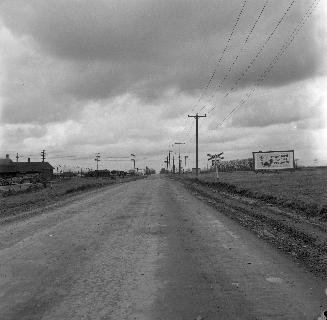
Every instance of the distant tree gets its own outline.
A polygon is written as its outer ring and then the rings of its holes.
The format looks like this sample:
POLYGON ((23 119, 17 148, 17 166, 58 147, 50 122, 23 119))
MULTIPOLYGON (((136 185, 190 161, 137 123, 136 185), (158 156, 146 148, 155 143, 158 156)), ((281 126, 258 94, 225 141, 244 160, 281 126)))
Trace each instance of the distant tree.
POLYGON ((161 168, 160 173, 161 174, 162 174, 166 173, 166 169, 165 168, 161 168))

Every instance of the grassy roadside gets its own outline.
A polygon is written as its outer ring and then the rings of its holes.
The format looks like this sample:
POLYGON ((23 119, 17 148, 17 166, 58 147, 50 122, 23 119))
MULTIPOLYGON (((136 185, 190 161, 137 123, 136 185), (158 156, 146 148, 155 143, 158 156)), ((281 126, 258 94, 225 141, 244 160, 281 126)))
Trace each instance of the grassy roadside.
POLYGON ((186 176, 187 178, 194 179, 199 183, 203 183, 209 187, 213 186, 217 189, 242 196, 253 198, 268 202, 271 204, 298 211, 298 213, 308 217, 316 217, 327 220, 327 168, 318 168, 316 169, 305 169, 292 172, 285 172, 266 174, 257 174, 253 172, 221 172, 219 178, 219 182, 216 182, 216 178, 214 173, 202 174, 197 177, 193 176, 186 176))
POLYGON ((304 214, 299 214, 300 211, 273 205, 265 200, 250 197, 249 194, 245 195, 239 194, 233 190, 229 192, 228 188, 221 187, 219 184, 206 182, 201 179, 174 176, 173 178, 180 182, 195 196, 208 204, 253 232, 259 237, 271 243, 280 250, 291 255, 294 259, 308 268, 312 272, 327 279, 327 223, 316 217, 308 216, 304 214))
POLYGON ((128 182, 146 178, 146 176, 134 176, 113 180, 106 178, 85 178, 73 177, 75 178, 54 181, 50 186, 44 189, 40 189, 33 191, 14 194, 4 197, 0 197, 0 219, 20 214, 29 211, 39 209, 66 199, 73 195, 120 183, 128 182))

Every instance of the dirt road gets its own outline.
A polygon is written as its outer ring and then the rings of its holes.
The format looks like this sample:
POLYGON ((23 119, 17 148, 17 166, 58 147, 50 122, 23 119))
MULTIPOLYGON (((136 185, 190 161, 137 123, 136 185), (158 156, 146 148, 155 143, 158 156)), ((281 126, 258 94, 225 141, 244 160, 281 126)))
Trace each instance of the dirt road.
POLYGON ((0 226, 0 320, 45 319, 93 319, 184 320, 203 319, 317 319, 322 310, 327 310, 326 281, 316 278, 295 262, 236 223, 194 197, 177 182, 158 177, 147 179, 107 188, 88 194, 42 215, 0 226))

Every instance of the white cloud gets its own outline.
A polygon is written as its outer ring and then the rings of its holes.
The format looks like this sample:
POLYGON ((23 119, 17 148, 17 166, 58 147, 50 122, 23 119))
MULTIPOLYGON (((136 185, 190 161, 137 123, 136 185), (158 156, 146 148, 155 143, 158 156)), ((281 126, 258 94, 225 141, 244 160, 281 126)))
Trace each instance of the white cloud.
MULTIPOLYGON (((327 124, 322 117, 325 113, 325 76, 327 69, 322 52, 326 52, 326 4, 321 4, 263 84, 248 101, 246 105, 235 112, 222 129, 216 126, 241 100, 283 44, 310 4, 305 0, 297 1, 263 52, 232 94, 224 99, 224 94, 234 83, 269 34, 289 3, 282 0, 270 1, 248 43, 221 89, 216 87, 231 64, 263 5, 262 1, 249 1, 225 56, 215 77, 199 106, 197 101, 222 51, 240 8, 240 1, 183 0, 135 1, 77 1, 57 0, 50 3, 43 0, 3 0, 0 5, 0 28, 1 106, 0 146, 3 150, 39 153, 39 149, 45 148, 60 153, 92 154, 96 152, 107 152, 113 155, 133 152, 157 158, 156 165, 161 166, 168 145, 176 141, 194 141, 194 121, 186 116, 208 105, 217 107, 206 119, 200 119, 201 151, 220 149, 227 150, 231 156, 245 156, 255 148, 295 147, 300 150, 311 149, 313 157, 327 147, 321 143, 327 124)), ((184 151, 194 153, 194 145, 183 146, 184 151)), ((208 113, 209 107, 201 110, 208 113)))

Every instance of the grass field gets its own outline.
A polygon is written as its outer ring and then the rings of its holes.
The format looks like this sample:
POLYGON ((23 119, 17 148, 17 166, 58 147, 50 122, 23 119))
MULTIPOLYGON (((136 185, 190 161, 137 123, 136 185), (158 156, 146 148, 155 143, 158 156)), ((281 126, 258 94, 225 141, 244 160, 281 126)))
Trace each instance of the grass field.
MULTIPOLYGON (((304 168, 293 172, 287 171, 275 173, 256 173, 251 171, 219 172, 219 186, 233 192, 250 196, 297 209, 303 210, 310 214, 318 213, 327 208, 327 168, 304 168)), ((208 183, 217 182, 215 173, 203 173, 198 176, 200 181, 208 183)), ((196 176, 188 176, 194 178, 196 176)))

